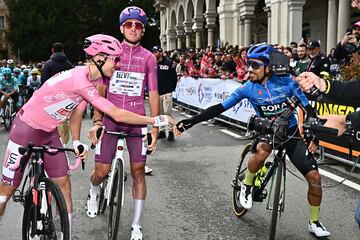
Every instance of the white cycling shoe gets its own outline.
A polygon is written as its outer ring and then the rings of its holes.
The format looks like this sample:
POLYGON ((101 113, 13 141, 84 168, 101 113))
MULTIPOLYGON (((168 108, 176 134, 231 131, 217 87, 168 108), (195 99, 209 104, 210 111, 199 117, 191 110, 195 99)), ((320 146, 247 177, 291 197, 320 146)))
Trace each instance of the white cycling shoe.
POLYGON ((152 174, 153 171, 154 170, 146 165, 145 166, 145 174, 148 175, 152 174))
POLYGON ((251 209, 252 207, 252 202, 253 204, 252 197, 252 186, 245 185, 244 183, 241 183, 240 199, 240 204, 246 209, 251 209))
POLYGON ((314 234, 317 236, 315 237, 326 237, 331 235, 332 234, 328 231, 326 229, 319 221, 314 221, 313 223, 309 223, 308 226, 309 231, 314 234))
POLYGON ((91 218, 95 218, 97 216, 98 210, 98 195, 95 195, 95 196, 89 193, 88 195, 87 202, 86 212, 89 217, 91 218))
POLYGON ((143 240, 143 231, 141 227, 142 226, 135 225, 131 227, 131 238, 129 239, 134 240, 143 240))

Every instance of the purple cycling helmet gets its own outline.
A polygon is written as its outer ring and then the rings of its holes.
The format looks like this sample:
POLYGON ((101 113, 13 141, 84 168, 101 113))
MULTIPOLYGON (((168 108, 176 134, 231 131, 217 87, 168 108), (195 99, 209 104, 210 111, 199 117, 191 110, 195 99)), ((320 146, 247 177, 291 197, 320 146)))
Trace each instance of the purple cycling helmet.
POLYGON ((91 56, 94 56, 100 53, 104 53, 110 55, 122 57, 123 51, 121 47, 120 42, 115 38, 111 36, 107 35, 100 34, 96 34, 88 37, 85 39, 85 43, 83 48, 86 53, 91 56))
POLYGON ((120 25, 124 25, 122 24, 129 19, 136 19, 142 22, 142 23, 145 27, 147 23, 147 18, 146 13, 140 8, 135 6, 131 6, 126 8, 120 13, 119 19, 120 25))

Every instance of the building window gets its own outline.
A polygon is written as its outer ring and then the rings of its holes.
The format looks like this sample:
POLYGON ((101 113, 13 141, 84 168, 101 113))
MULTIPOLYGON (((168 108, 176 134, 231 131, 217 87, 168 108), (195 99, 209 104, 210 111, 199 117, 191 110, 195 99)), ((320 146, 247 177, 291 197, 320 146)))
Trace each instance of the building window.
POLYGON ((0 16, 0 31, 4 30, 4 16, 0 16))

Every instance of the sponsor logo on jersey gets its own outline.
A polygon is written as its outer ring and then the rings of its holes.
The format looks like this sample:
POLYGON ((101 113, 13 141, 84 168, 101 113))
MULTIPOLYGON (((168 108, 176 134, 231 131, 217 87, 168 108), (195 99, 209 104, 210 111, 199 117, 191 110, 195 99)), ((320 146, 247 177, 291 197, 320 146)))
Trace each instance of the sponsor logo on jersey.
POLYGON ((263 112, 264 116, 268 117, 273 116, 280 114, 286 110, 287 108, 287 103, 285 102, 283 102, 281 103, 269 105, 260 105, 259 107, 262 112, 263 112))
POLYGON ((159 69, 162 70, 169 70, 169 66, 167 65, 159 65, 159 69))

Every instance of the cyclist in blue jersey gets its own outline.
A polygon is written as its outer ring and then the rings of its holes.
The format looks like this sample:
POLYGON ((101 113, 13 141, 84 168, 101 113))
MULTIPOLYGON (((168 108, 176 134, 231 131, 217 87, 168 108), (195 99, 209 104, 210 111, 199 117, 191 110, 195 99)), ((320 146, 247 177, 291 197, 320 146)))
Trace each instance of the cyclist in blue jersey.
POLYGON ((10 68, 3 68, 2 75, 3 75, 0 79, 0 115, 3 115, 4 109, 7 103, 7 99, 12 98, 16 104, 18 93, 18 87, 17 80, 16 78, 12 76, 12 72, 10 68))
MULTIPOLYGON (((272 51, 276 51, 271 45, 263 44, 254 46, 248 50, 248 69, 250 76, 250 80, 233 92, 228 99, 221 103, 210 107, 200 114, 188 119, 181 120, 176 126, 175 130, 175 135, 180 135, 185 130, 200 122, 208 120, 219 115, 234 106, 242 100, 246 98, 250 101, 258 116, 265 117, 271 120, 275 119, 283 113, 288 107, 286 101, 294 95, 299 99, 307 112, 308 116, 314 116, 315 112, 310 106, 306 97, 300 89, 296 81, 289 75, 283 76, 279 76, 270 71, 270 55, 272 51)), ((310 220, 308 226, 309 231, 319 237, 329 236, 330 232, 326 230, 319 221, 319 213, 322 196, 321 179, 316 162, 312 154, 306 155, 308 149, 311 154, 318 148, 313 141, 307 146, 301 138, 297 126, 298 124, 294 114, 289 119, 288 130, 288 134, 295 136, 284 143, 287 155, 295 166, 303 175, 309 183, 308 194, 308 201, 310 205, 310 220)), ((265 142, 259 141, 256 148, 256 152, 252 156, 248 163, 246 175, 242 183, 240 197, 240 203, 244 208, 249 209, 252 207, 252 187, 254 178, 257 171, 263 166, 266 159, 272 151, 272 145, 265 142)))

